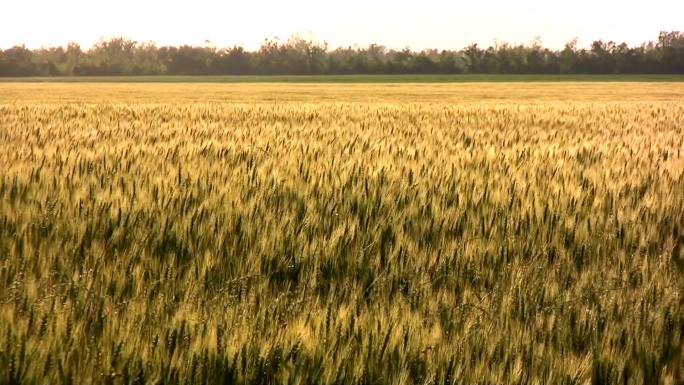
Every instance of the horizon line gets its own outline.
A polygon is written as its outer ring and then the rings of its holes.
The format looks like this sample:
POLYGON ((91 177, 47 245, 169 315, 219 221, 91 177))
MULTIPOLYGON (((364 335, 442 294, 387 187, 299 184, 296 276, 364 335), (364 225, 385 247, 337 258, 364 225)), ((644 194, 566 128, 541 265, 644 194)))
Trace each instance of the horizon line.
POLYGON ((432 47, 420 49, 415 49, 408 46, 400 47, 392 47, 379 43, 369 43, 365 45, 356 43, 351 45, 329 46, 328 40, 307 38, 302 34, 296 33, 283 40, 277 36, 263 38, 258 48, 253 49, 247 48, 245 44, 238 44, 219 46, 210 39, 205 39, 204 45, 190 43, 170 44, 162 44, 154 40, 140 40, 123 35, 106 36, 102 35, 97 41, 88 46, 77 41, 69 41, 64 44, 54 45, 48 44, 37 46, 30 46, 25 43, 14 44, 10 46, 0 47, 0 51, 21 47, 33 51, 67 48, 72 45, 77 45, 81 50, 88 51, 94 49, 100 44, 120 40, 132 43, 138 46, 147 46, 159 48, 176 48, 185 47, 214 49, 218 51, 223 50, 241 48, 246 52, 257 52, 266 42, 276 42, 281 46, 295 39, 307 42, 315 46, 325 47, 326 51, 334 51, 340 49, 365 49, 373 47, 378 47, 390 51, 401 51, 408 50, 412 52, 439 51, 461 51, 475 45, 481 49, 496 48, 505 46, 512 47, 532 47, 536 46, 554 51, 563 49, 569 45, 573 45, 577 49, 583 49, 590 48, 592 44, 596 42, 611 43, 619 46, 623 44, 630 48, 636 48, 651 44, 656 44, 659 36, 665 33, 679 33, 680 31, 660 30, 655 39, 643 41, 639 45, 629 44, 624 41, 616 41, 612 39, 594 39, 587 45, 578 45, 579 38, 575 37, 564 43, 563 48, 552 48, 543 44, 543 38, 539 35, 527 42, 512 42, 495 39, 486 46, 476 42, 472 42, 460 48, 442 48, 432 47))

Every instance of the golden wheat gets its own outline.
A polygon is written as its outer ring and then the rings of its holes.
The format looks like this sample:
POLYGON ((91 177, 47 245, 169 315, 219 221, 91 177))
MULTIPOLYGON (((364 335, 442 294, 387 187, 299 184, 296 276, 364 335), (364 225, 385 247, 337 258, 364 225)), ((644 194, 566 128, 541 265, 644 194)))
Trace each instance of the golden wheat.
POLYGON ((0 383, 283 383, 294 384, 535 383, 680 383, 684 378, 684 105, 679 98, 684 88, 676 84, 642 85, 593 84, 493 85, 322 86, 274 85, 1 85, 0 108, 0 383))

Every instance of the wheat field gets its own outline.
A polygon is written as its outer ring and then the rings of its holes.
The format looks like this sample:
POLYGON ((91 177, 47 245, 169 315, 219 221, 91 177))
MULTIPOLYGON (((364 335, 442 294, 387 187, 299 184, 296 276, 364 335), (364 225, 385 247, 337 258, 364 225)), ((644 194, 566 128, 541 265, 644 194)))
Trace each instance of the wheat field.
POLYGON ((684 83, 578 83, 486 84, 437 85, 153 84, 0 84, 0 384, 684 384, 684 83))

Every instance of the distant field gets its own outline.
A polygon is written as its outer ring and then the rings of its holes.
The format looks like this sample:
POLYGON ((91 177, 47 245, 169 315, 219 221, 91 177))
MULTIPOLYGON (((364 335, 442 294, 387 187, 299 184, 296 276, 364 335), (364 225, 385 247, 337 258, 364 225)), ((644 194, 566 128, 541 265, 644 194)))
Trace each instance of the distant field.
POLYGON ((0 384, 680 384, 684 373, 684 82, 401 84, 200 84, 0 83, 0 384))
POLYGON ((444 83, 409 84, 386 83, 380 84, 336 84, 238 83, 37 83, 0 83, 0 103, 40 104, 49 103, 126 103, 134 105, 144 103, 193 103, 197 104, 226 103, 259 104, 290 103, 386 103, 493 104, 530 104, 568 102, 581 103, 670 102, 681 103, 684 98, 684 82, 607 83, 603 82, 548 82, 444 83))
POLYGON ((323 75, 257 76, 114 76, 48 77, 0 78, 0 82, 92 82, 115 83, 125 82, 138 83, 280 83, 444 83, 497 82, 680 82, 684 81, 684 75, 490 75, 469 74, 465 75, 323 75))

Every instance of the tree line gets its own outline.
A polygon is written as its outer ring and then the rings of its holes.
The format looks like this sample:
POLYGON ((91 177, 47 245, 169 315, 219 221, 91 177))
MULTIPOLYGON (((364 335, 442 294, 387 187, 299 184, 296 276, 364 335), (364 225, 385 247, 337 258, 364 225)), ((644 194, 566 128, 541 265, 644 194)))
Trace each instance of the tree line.
POLYGON ((63 47, 44 48, 32 50, 20 45, 0 51, 0 76, 159 75, 261 75, 334 74, 456 74, 463 73, 510 74, 684 74, 684 32, 660 32, 657 41, 646 42, 638 46, 629 46, 625 43, 594 41, 589 48, 578 48, 576 39, 568 43, 560 51, 546 48, 537 40, 529 44, 497 44, 484 49, 475 44, 460 50, 441 50, 431 49, 416 52, 408 49, 397 50, 374 44, 367 47, 353 47, 330 49, 327 44, 295 36, 283 42, 278 40, 265 40, 257 51, 247 51, 239 46, 227 48, 201 47, 187 45, 158 47, 153 43, 141 43, 125 38, 104 39, 85 51, 76 42, 63 47))

